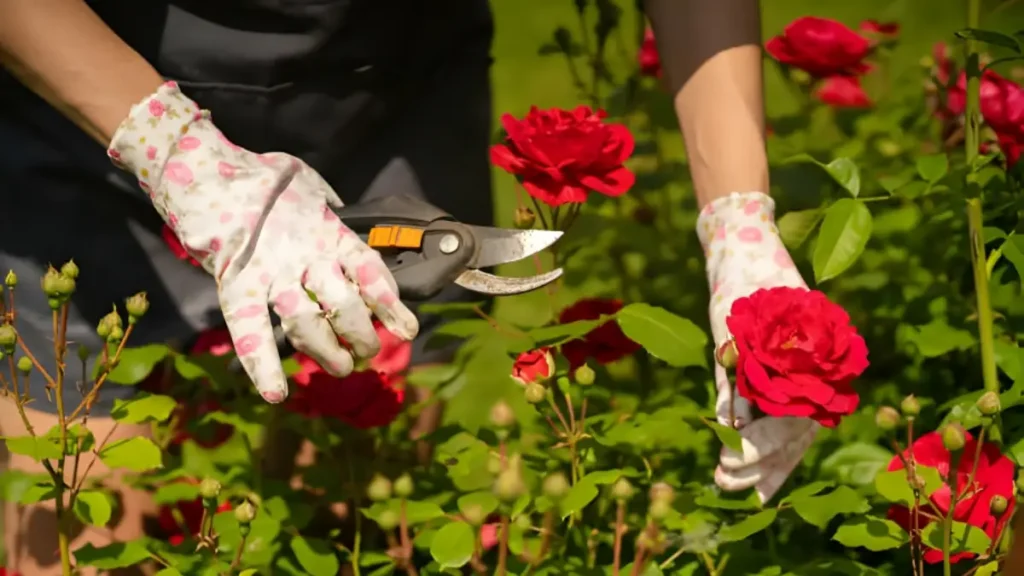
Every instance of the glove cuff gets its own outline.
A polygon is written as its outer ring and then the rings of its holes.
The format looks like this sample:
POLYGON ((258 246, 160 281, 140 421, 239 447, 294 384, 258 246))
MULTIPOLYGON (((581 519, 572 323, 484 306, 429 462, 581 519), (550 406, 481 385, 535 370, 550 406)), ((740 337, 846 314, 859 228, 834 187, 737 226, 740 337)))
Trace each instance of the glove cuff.
POLYGON ((115 132, 107 150, 108 156, 116 166, 135 175, 141 187, 152 195, 152 191, 163 176, 170 154, 182 141, 188 133, 197 131, 194 125, 201 122, 209 125, 209 112, 200 108, 198 104, 182 93, 176 82, 169 81, 163 84, 153 93, 132 107, 128 115, 115 132))
POLYGON ((726 196, 715 200, 702 209, 697 221, 697 234, 707 257, 713 245, 725 241, 727 232, 733 232, 730 228, 746 223, 760 223, 762 227, 774 227, 775 209, 774 199, 762 192, 753 191, 749 192, 733 192, 726 196))

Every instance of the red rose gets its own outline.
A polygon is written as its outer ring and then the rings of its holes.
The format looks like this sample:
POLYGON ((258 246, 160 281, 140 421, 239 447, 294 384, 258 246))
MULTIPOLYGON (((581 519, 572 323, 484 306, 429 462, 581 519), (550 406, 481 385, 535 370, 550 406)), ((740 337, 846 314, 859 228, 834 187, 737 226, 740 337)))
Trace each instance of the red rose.
POLYGON ((163 239, 173 254, 180 260, 184 260, 197 267, 202 266, 199 262, 190 256, 181 243, 174 232, 169 226, 165 224, 162 229, 162 235, 163 239))
POLYGON ((302 369, 292 377, 297 386, 287 404, 288 410, 310 417, 324 417, 337 419, 357 428, 364 429, 385 426, 391 423, 402 410, 404 395, 401 378, 384 374, 373 370, 355 372, 344 378, 337 378, 327 373, 311 358, 298 352, 295 357, 302 369))
POLYGON ((645 76, 649 76, 661 79, 662 73, 660 58, 653 30, 648 27, 645 31, 644 37, 638 53, 638 60, 640 73, 645 76))
POLYGON ((233 352, 233 343, 229 331, 225 328, 212 328, 200 333, 192 347, 189 353, 194 355, 203 354, 208 354, 219 357, 227 354, 233 352))
POLYGON ((555 363, 549 347, 534 350, 521 353, 514 362, 511 375, 514 380, 523 385, 535 382, 543 382, 548 380, 554 375, 555 363))
POLYGON ((801 17, 786 26, 782 35, 771 38, 766 44, 766 50, 780 63, 804 70, 814 76, 823 77, 834 75, 859 75, 869 70, 863 60, 869 52, 871 47, 868 40, 839 22, 833 20, 815 17, 801 17))
POLYGON ((815 95, 821 102, 837 108, 868 108, 873 104, 861 85, 859 78, 846 76, 832 76, 825 79, 816 90, 815 95))
MULTIPOLYGON (((197 499, 190 501, 180 501, 171 506, 161 506, 158 512, 158 522, 162 531, 166 536, 169 543, 174 546, 182 544, 185 540, 194 536, 200 531, 203 512, 203 506, 202 499, 197 499), (174 507, 181 515, 183 522, 179 523, 174 516, 174 507)), ((231 510, 231 502, 224 502, 217 507, 217 513, 231 510)), ((193 480, 185 480, 190 483, 197 483, 193 480)))
POLYGON ((883 23, 873 19, 869 19, 860 23, 858 27, 859 31, 863 34, 891 38, 899 35, 900 29, 900 24, 896 22, 889 22, 883 23))
MULTIPOLYGON (((570 367, 574 370, 585 363, 588 358, 593 358, 600 364, 607 364, 621 359, 638 351, 641 347, 626 337, 616 322, 609 321, 594 329, 582 338, 563 343, 560 349, 563 356, 569 361, 570 367)), ((584 320, 596 320, 603 316, 614 314, 624 306, 620 300, 597 298, 589 298, 578 301, 560 313, 559 323, 564 324, 584 320)))
MULTIPOLYGON (((232 426, 218 422, 202 426, 197 434, 188 430, 189 423, 194 422, 211 412, 220 411, 222 407, 216 399, 211 397, 191 398, 188 402, 179 404, 175 412, 177 419, 177 428, 171 443, 177 445, 191 439, 204 448, 215 448, 229 439, 233 430, 232 426)), ((200 333, 190 351, 190 355, 208 354, 218 357, 233 353, 233 345, 228 330, 224 328, 213 328, 200 333)))
POLYGON ((534 106, 521 121, 509 114, 503 115, 501 121, 506 133, 506 143, 492 146, 490 151, 491 161, 497 166, 517 176, 531 196, 551 206, 585 202, 589 190, 615 198, 622 195, 634 185, 635 175, 623 165, 634 150, 634 139, 625 125, 602 122, 607 114, 602 110, 594 111, 586 106, 580 106, 571 112, 560 109, 541 110, 534 106))
POLYGON ((833 303, 821 292, 800 288, 776 287, 759 290, 734 302, 727 323, 737 348, 736 386, 739 394, 770 416, 793 416, 810 418, 827 427, 835 427, 842 416, 853 413, 860 400, 850 383, 868 367, 867 348, 863 339, 857 332, 843 308, 833 303))
MULTIPOLYGON (((977 452, 977 440, 966 432, 966 441, 956 472, 956 483, 959 495, 953 515, 954 521, 965 523, 983 530, 994 542, 1012 516, 1015 504, 1014 488, 1015 478, 1015 468, 1013 462, 1001 453, 997 444, 984 442, 975 469, 975 456, 977 452), (1008 506, 1004 514, 997 518, 992 513, 990 508, 993 497, 998 495, 1006 499, 1008 506), (968 486, 972 469, 974 469, 973 483, 968 486)), ((929 432, 916 440, 911 448, 903 452, 903 458, 909 459, 912 455, 916 464, 937 469, 943 479, 948 479, 952 464, 951 453, 944 447, 940 432, 929 432)), ((944 484, 929 497, 930 505, 917 509, 917 528, 922 529, 937 519, 937 515, 945 516, 949 511, 952 495, 948 484, 944 484)), ((891 506, 887 516, 910 533, 912 525, 911 511, 905 506, 891 506)), ((942 562, 943 554, 941 550, 925 549, 924 560, 929 563, 942 562)), ((888 467, 889 471, 903 470, 905 466, 899 457, 894 457, 888 467)), ((952 555, 951 561, 974 557, 973 553, 963 552, 952 555)))

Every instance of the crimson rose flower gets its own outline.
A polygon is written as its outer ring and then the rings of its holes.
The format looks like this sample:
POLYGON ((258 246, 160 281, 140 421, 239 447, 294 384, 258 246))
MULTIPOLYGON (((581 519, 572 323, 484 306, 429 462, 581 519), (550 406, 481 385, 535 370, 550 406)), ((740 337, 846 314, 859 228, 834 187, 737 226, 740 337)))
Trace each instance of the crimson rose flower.
POLYGON ((869 53, 871 46, 868 40, 841 23, 833 20, 815 17, 801 17, 786 26, 782 35, 771 38, 765 46, 770 55, 783 64, 801 69, 816 77, 823 77, 835 75, 858 75, 868 71, 868 65, 862 61, 869 53))
MULTIPOLYGON (((609 321, 589 332, 584 337, 563 343, 560 349, 562 354, 568 361, 573 370, 585 364, 588 358, 593 358, 600 364, 607 364, 621 359, 638 351, 642 347, 625 336, 616 322, 609 321)), ((596 320, 603 316, 614 314, 622 308, 623 304, 620 300, 597 298, 587 298, 577 302, 560 313, 559 324, 565 324, 583 320, 596 320)))
POLYGON ((412 356, 412 343, 395 336, 378 321, 374 319, 374 326, 381 344, 380 351, 369 361, 372 369, 390 376, 402 374, 409 368, 412 356))
MULTIPOLYGON (((998 445, 994 443, 983 443, 975 469, 975 457, 978 452, 977 440, 970 433, 965 433, 966 442, 961 454, 959 463, 955 471, 958 501, 953 513, 953 520, 981 529, 995 542, 1013 513, 1015 502, 1014 489, 1015 471, 1013 462, 1001 453, 998 445), (997 518, 991 511, 991 501, 996 495, 1006 499, 1008 506, 1004 513, 997 518), (973 482, 969 485, 973 471, 973 482)), ((945 481, 951 473, 952 460, 950 452, 945 449, 940 432, 929 432, 916 440, 911 449, 904 451, 903 458, 908 459, 912 456, 916 464, 937 469, 945 481)), ((929 497, 930 505, 916 509, 918 529, 922 529, 937 519, 937 515, 944 517, 949 511, 952 494, 947 481, 929 497)), ((906 507, 895 505, 888 510, 888 517, 910 533, 913 519, 911 510, 906 507)), ((924 560, 929 563, 937 563, 943 560, 942 550, 925 548, 924 560)), ((904 470, 903 461, 897 456, 889 462, 888 471, 904 470)), ((951 555, 952 562, 976 556, 968 551, 951 555)))
POLYGON ((492 146, 490 151, 491 161, 497 166, 517 176, 528 193, 538 200, 554 207, 569 203, 583 203, 587 198, 588 191, 592 191, 612 197, 622 196, 634 184, 635 175, 623 165, 634 150, 634 139, 625 125, 603 122, 607 114, 602 110, 594 111, 586 106, 580 106, 572 111, 557 109, 543 110, 533 107, 523 119, 519 120, 509 114, 503 115, 501 121, 507 135, 505 143, 492 146))
POLYGON ((846 76, 832 76, 823 80, 814 94, 821 102, 837 108, 868 108, 873 104, 861 85, 859 78, 846 76))
POLYGON ((649 26, 645 31, 644 37, 638 52, 638 62, 641 75, 661 78, 662 72, 660 58, 653 30, 649 26))
POLYGON ((404 389, 401 377, 391 376, 373 370, 357 371, 343 378, 337 378, 324 371, 313 359, 300 352, 294 356, 300 366, 300 371, 291 378, 297 386, 285 406, 291 411, 309 417, 320 417, 336 419, 356 428, 365 429, 385 426, 391 423, 401 411, 404 400, 404 389))
MULTIPOLYGON (((200 531, 203 512, 203 504, 200 498, 190 501, 185 500, 176 503, 172 506, 166 505, 160 507, 157 520, 162 532, 166 535, 168 543, 174 546, 182 544, 186 539, 194 537, 200 531), (183 522, 179 523, 175 518, 173 512, 175 508, 181 515, 183 522)), ((217 513, 231 510, 231 502, 224 502, 217 507, 217 513)), ((186 480, 187 482, 195 484, 196 480, 186 480)))
MULTIPOLYGON (((191 439, 203 448, 215 448, 229 439, 233 430, 232 426, 219 422, 213 422, 202 426, 197 430, 189 430, 189 424, 196 422, 208 413, 222 410, 222 406, 216 398, 207 396, 203 398, 192 398, 187 402, 179 404, 174 412, 177 417, 177 427, 171 443, 177 445, 191 439)), ((190 351, 191 355, 209 354, 216 357, 224 356, 234 351, 229 332, 226 328, 213 328, 200 333, 190 351)), ((200 391, 204 395, 210 392, 200 391)))
POLYGON ((737 349, 736 384, 738 393, 770 416, 790 416, 811 418, 827 428, 836 426, 842 416, 853 413, 860 401, 850 383, 868 367, 867 347, 843 308, 833 303, 821 292, 801 288, 775 287, 756 291, 747 297, 736 300, 726 321, 737 349))
POLYGON ((514 380, 523 385, 535 382, 543 382, 549 380, 554 373, 555 363, 549 347, 534 350, 521 353, 514 362, 511 375, 514 380))
POLYGON ((187 261, 194 266, 198 267, 202 264, 190 256, 181 243, 174 232, 169 226, 165 224, 161 231, 163 239, 173 254, 180 260, 187 261))

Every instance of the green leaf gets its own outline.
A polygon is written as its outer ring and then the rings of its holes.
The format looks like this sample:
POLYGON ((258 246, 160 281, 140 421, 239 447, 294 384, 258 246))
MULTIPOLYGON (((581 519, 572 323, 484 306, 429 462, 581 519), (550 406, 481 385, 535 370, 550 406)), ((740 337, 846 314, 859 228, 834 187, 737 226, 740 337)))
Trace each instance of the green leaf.
POLYGON ((430 553, 433 559, 439 564, 442 569, 451 568, 459 568, 468 563, 473 553, 475 544, 475 534, 473 528, 467 523, 459 521, 449 523, 439 529, 431 542, 430 553))
POLYGON ((706 334, 691 321, 671 313, 662 308, 643 303, 635 303, 626 306, 617 313, 616 320, 626 336, 643 347, 653 356, 675 367, 699 366, 706 367, 706 351, 708 340, 706 334))
POLYGON ((861 181, 859 169, 853 161, 848 158, 843 157, 837 158, 826 164, 819 161, 808 154, 799 154, 787 159, 782 163, 812 163, 824 169, 832 178, 837 183, 856 199, 860 192, 861 181))
POLYGON ((916 168, 919 176, 930 183, 935 184, 947 175, 949 168, 949 162, 946 154, 936 154, 934 155, 921 156, 916 159, 916 168))
POLYGON ((792 250, 802 245, 813 232, 824 216, 824 210, 820 209, 808 209, 810 210, 794 211, 788 212, 780 217, 777 222, 779 233, 786 247, 792 250))
POLYGON ((422 388, 429 390, 434 390, 452 381, 459 375, 460 369, 458 365, 452 364, 431 364, 429 365, 416 367, 410 370, 406 378, 406 382, 411 386, 422 388))
POLYGON ((301 566, 310 576, 334 576, 340 572, 340 563, 329 542, 316 538, 306 538, 299 535, 290 540, 290 547, 301 566))
MULTIPOLYGON (((109 374, 105 381, 125 385, 134 385, 140 383, 152 372, 154 367, 165 359, 171 351, 169 347, 163 344, 152 344, 139 347, 127 348, 122 351, 118 364, 109 374)), ((105 368, 100 361, 94 365, 93 378, 98 378, 105 368)))
POLYGON ((997 365, 1008 377, 1015 382, 1024 382, 1024 350, 1015 344, 1000 340, 995 340, 994 346, 997 365))
POLYGON ((828 494, 817 496, 806 496, 790 500, 796 513, 800 515, 804 520, 820 529, 824 529, 835 516, 845 514, 856 514, 865 512, 870 509, 870 505, 865 498, 848 486, 840 486, 828 494))
POLYGON ((780 501, 780 505, 788 503, 792 501, 809 497, 814 496, 827 489, 832 487, 835 483, 828 481, 816 481, 809 484, 796 488, 780 501))
POLYGON ((199 498, 199 486, 197 483, 182 481, 173 481, 157 488, 153 494, 153 500, 158 504, 173 504, 178 502, 195 500, 199 498))
POLYGON ((177 401, 168 396, 142 392, 127 400, 115 399, 111 414, 114 419, 120 422, 136 424, 150 421, 157 422, 162 422, 168 419, 177 406, 177 401))
POLYGON ((581 481, 572 487, 560 503, 561 514, 563 519, 568 517, 582 510, 600 494, 596 484, 590 481, 585 482, 581 481))
POLYGON ((101 570, 110 570, 132 566, 140 563, 150 558, 150 554, 141 540, 135 540, 126 542, 119 542, 97 548, 88 542, 73 552, 77 565, 91 566, 101 570))
POLYGON ((107 445, 99 453, 100 458, 109 468, 124 468, 138 472, 147 471, 163 467, 161 450, 148 438, 138 436, 117 441, 107 445))
POLYGON ((974 572, 974 576, 995 576, 999 573, 1000 561, 992 561, 982 565, 974 572))
POLYGON ((701 419, 707 426, 711 428, 722 444, 731 450, 742 453, 742 436, 739 431, 731 427, 722 424, 714 420, 703 418, 701 419))
MULTIPOLYGON (((983 554, 991 544, 991 538, 980 528, 961 522, 953 521, 950 532, 951 538, 951 554, 956 554, 964 552, 970 552, 976 554, 983 554)), ((943 546, 943 522, 932 522, 922 530, 921 537, 924 544, 932 548, 941 550, 943 546)))
POLYGON ((916 345, 920 354, 926 358, 933 358, 945 355, 955 350, 966 350, 974 346, 976 339, 969 331, 952 327, 943 320, 937 319, 925 325, 913 327, 907 333, 907 338, 916 345))
POLYGON ((489 491, 479 491, 474 493, 464 495, 459 498, 457 502, 458 509, 464 514, 467 514, 467 510, 478 508, 480 512, 483 516, 491 515, 499 506, 499 502, 495 496, 489 491))
MULTIPOLYGON (((875 487, 878 494, 889 502, 913 507, 915 501, 914 492, 908 482, 906 470, 889 471, 881 472, 875 477, 875 487)), ((943 480, 937 469, 917 464, 916 469, 918 474, 925 480, 925 486, 921 493, 922 500, 926 499, 937 490, 943 486, 943 480)))
POLYGON ((50 438, 45 436, 29 436, 8 437, 4 439, 9 451, 14 454, 27 456, 38 462, 45 460, 59 459, 64 455, 59 445, 50 438))
MULTIPOLYGON (((430 502, 407 500, 405 509, 406 519, 409 525, 421 524, 445 516, 444 512, 437 504, 430 502)), ((374 503, 370 508, 362 509, 364 515, 377 523, 381 515, 388 510, 397 515, 401 510, 401 500, 396 498, 387 501, 374 503)))
POLYGON ((613 316, 604 316, 595 320, 585 320, 543 327, 530 330, 528 334, 529 338, 525 340, 519 340, 512 343, 512 351, 519 352, 538 347, 553 346, 582 337, 607 322, 612 320, 613 316))
POLYGON ((112 501, 109 495, 105 492, 97 490, 83 490, 79 492, 74 504, 74 513, 85 523, 100 527, 106 526, 109 522, 112 516, 112 501))
MULTIPOLYGON (((173 567, 169 567, 159 570, 154 576, 183 576, 180 571, 173 567)), ((238 575, 241 576, 251 576, 255 574, 255 570, 245 570, 238 575)))
POLYGON ((820 283, 835 277, 850 267, 860 257, 870 238, 872 229, 872 216, 867 207, 861 202, 850 199, 841 199, 827 209, 819 234, 812 261, 816 281, 820 283))
POLYGON ((1019 54, 1021 50, 1019 43, 1012 37, 995 31, 967 28, 956 32, 956 36, 961 39, 968 40, 975 40, 987 44, 1007 48, 1019 54))
POLYGON ((777 516, 777 509, 773 508, 769 508, 747 517, 735 524, 723 527, 718 533, 718 540, 723 543, 741 541, 765 529, 773 523, 777 516))
POLYGON ((838 529, 832 539, 848 547, 860 547, 876 552, 900 547, 908 542, 907 533, 894 522, 889 520, 868 515, 849 519, 838 529))
POLYGON ((1017 272, 1019 277, 1024 278, 1024 235, 1017 234, 1013 234, 1004 241, 1000 249, 1004 258, 1012 264, 1017 272))
POLYGON ((719 492, 715 489, 708 489, 699 494, 695 499, 695 503, 699 506, 706 508, 712 508, 726 510, 757 510, 763 508, 760 499, 755 490, 750 490, 746 492, 719 492))
POLYGON ((843 446, 828 456, 822 463, 822 471, 827 475, 831 475, 841 482, 858 486, 864 486, 873 484, 876 475, 887 466, 893 456, 891 452, 873 443, 855 442, 843 446))

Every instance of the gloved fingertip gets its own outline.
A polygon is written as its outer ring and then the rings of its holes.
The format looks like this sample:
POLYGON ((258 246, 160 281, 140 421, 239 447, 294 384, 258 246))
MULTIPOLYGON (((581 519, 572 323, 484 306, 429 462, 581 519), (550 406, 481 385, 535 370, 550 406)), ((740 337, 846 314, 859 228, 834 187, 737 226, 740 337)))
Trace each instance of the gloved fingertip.
POLYGON ((742 475, 736 475, 725 470, 722 466, 717 466, 715 472, 714 477, 716 485, 723 490, 730 492, 740 491, 748 489, 756 485, 761 479, 761 474, 759 469, 752 468, 745 470, 742 475))
POLYGON ((381 309, 375 312, 387 330, 404 341, 412 341, 417 337, 419 330, 419 323, 416 317, 405 305, 397 301, 394 305, 381 307, 381 309))

